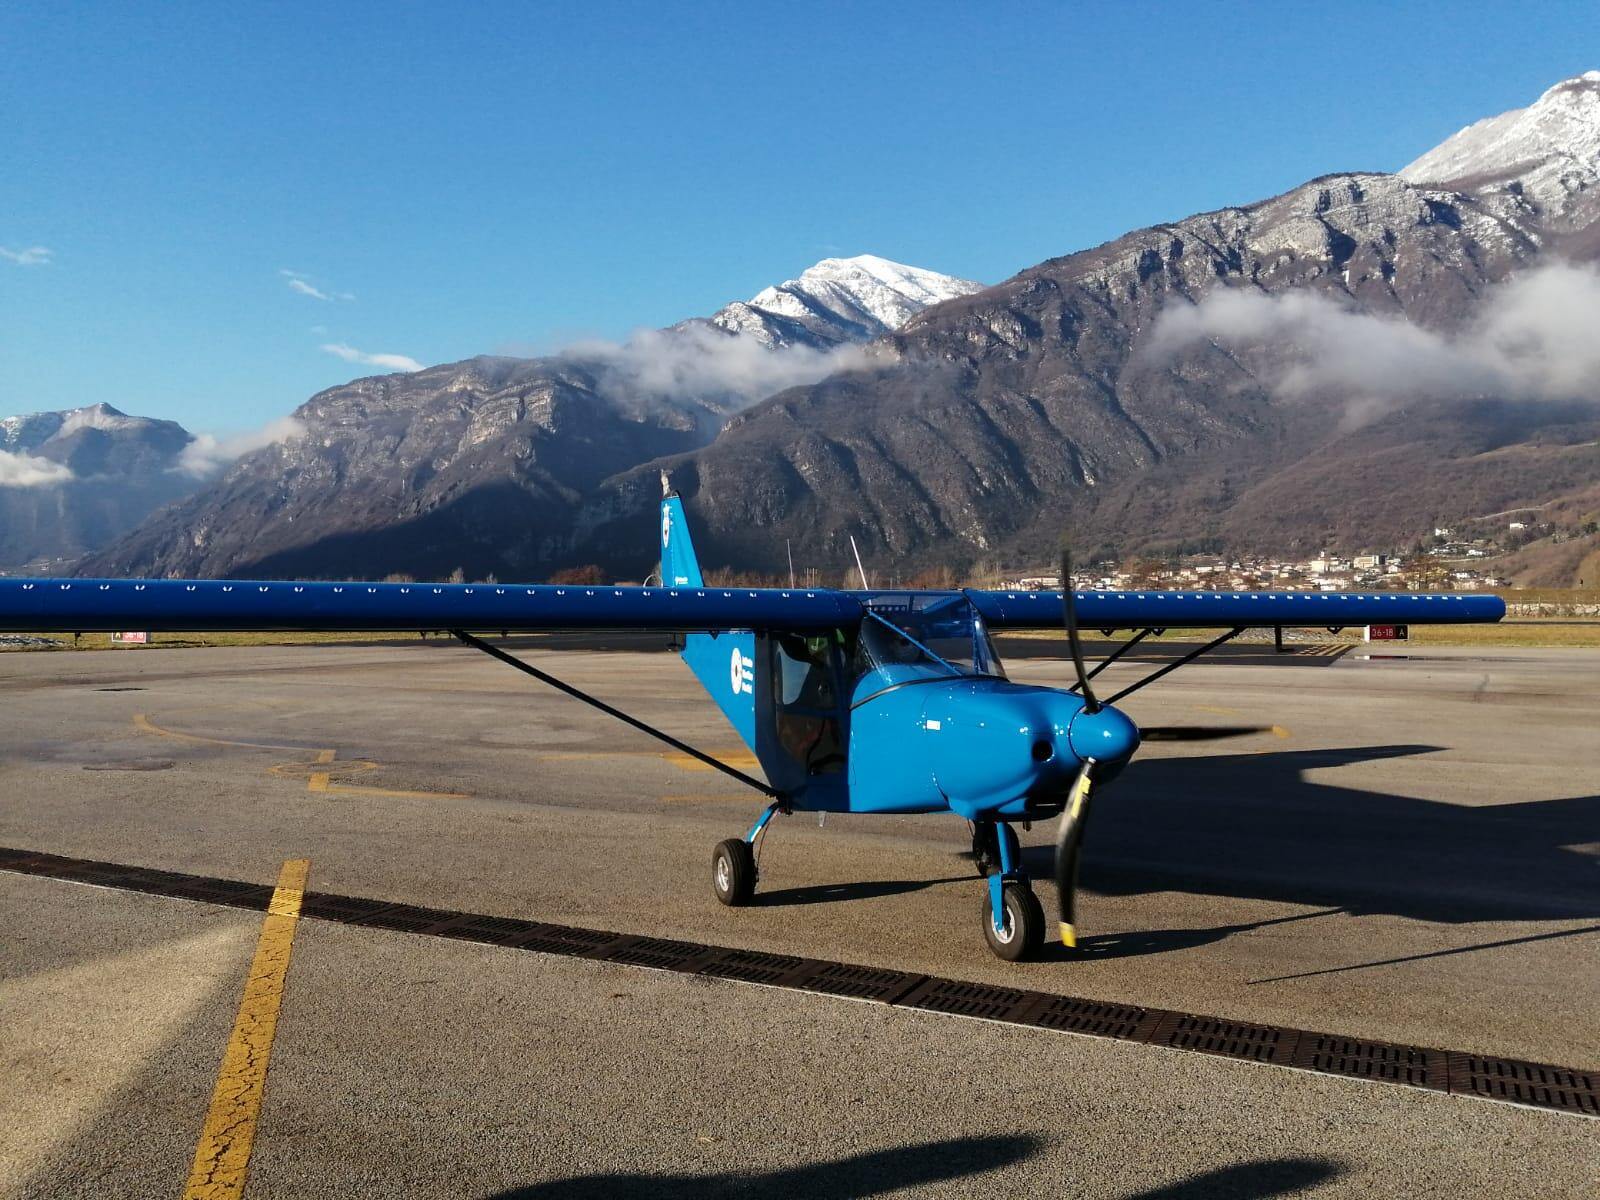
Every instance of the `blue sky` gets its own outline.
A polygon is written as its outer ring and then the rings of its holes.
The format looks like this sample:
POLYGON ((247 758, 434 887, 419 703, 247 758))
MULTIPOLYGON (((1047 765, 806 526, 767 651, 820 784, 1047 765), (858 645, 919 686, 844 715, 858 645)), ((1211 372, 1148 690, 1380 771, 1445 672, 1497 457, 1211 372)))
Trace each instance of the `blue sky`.
POLYGON ((828 256, 868 252, 988 282, 1155 221, 1270 195, 1329 170, 1397 168, 1473 119, 1527 104, 1553 82, 1600 66, 1600 4, 1413 4, 604 4, 64 5, 11 2, 0 11, 0 248, 50 252, 31 266, 0 256, 0 414, 106 402, 208 431, 244 430, 285 414, 314 391, 374 371, 322 350, 329 344, 436 364, 486 352, 536 353, 711 311, 828 256))

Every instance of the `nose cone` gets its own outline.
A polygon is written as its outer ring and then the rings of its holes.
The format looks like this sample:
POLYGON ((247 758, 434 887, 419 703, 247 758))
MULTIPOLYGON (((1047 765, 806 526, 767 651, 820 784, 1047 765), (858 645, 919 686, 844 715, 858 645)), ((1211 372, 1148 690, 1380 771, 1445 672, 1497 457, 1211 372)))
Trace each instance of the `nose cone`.
POLYGON ((1141 742, 1137 726, 1121 712, 1111 707, 1104 707, 1095 712, 1080 710, 1074 717, 1069 728, 1068 739, 1073 752, 1080 760, 1091 758, 1108 765, 1124 763, 1136 752, 1141 742))

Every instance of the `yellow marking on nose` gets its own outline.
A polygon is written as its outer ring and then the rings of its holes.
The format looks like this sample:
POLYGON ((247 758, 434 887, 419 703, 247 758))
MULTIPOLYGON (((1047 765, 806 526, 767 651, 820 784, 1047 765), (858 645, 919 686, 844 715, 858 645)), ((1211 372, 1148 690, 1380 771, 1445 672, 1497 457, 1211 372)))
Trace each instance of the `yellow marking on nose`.
POLYGON ((1077 948, 1077 937, 1075 928, 1071 923, 1061 922, 1059 926, 1060 937, 1064 946, 1071 948, 1077 948))
POLYGON ((183 1200, 228 1200, 242 1195, 264 1091, 268 1066, 280 1010, 293 941, 309 869, 308 859, 285 861, 264 920, 231 1037, 223 1056, 215 1091, 199 1138, 183 1200))

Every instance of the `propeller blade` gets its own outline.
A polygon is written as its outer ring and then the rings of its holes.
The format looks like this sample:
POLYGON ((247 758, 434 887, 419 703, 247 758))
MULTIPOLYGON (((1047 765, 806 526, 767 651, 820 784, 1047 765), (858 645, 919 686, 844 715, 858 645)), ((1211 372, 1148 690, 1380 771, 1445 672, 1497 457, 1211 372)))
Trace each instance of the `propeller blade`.
POLYGON ((1070 650, 1078 680, 1078 690, 1085 700, 1084 711, 1091 713, 1098 712, 1101 706, 1093 692, 1085 662, 1079 635, 1074 593, 1072 584, 1070 551, 1064 549, 1061 558, 1061 579, 1064 622, 1070 650))
POLYGON ((1174 726, 1146 726, 1140 729, 1141 741, 1192 742, 1228 739, 1262 733, 1274 732, 1274 726, 1174 726))
POLYGON ((1073 783, 1069 800, 1059 822, 1056 849, 1056 879, 1059 902, 1059 930, 1062 943, 1069 948, 1077 948, 1077 936, 1075 908, 1080 852, 1088 818, 1094 760, 1089 758, 1082 765, 1073 783))

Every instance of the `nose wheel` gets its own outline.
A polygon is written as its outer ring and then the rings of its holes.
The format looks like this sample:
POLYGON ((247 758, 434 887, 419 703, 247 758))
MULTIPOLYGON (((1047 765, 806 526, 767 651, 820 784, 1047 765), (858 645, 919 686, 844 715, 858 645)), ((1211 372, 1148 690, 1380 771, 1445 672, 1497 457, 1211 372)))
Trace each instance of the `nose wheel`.
POLYGON ((983 932, 991 951, 1005 961, 1016 961, 1036 956, 1043 944, 1044 913, 1021 867, 1020 846, 1014 830, 1005 822, 983 821, 974 830, 974 844, 980 870, 987 875, 987 896, 983 908, 983 932))
POLYGON ((1018 961, 1036 956, 1043 945, 1044 915, 1040 902, 1024 881, 1011 881, 1003 884, 1001 891, 1000 919, 998 926, 992 901, 986 898, 982 907, 982 919, 985 938, 992 952, 1004 961, 1018 961))

